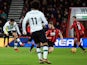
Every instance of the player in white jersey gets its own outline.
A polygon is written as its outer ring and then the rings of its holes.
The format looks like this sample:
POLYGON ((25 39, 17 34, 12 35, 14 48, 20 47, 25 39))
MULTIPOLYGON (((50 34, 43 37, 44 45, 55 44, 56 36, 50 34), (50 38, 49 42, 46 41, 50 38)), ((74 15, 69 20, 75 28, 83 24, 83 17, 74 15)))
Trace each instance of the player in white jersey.
POLYGON ((48 45, 47 40, 45 34, 44 30, 43 32, 43 25, 45 26, 46 25, 48 25, 48 23, 44 15, 41 11, 38 10, 39 6, 39 3, 37 2, 33 2, 31 6, 31 11, 27 12, 27 13, 23 21, 22 26, 23 30, 23 34, 26 34, 26 24, 28 20, 30 27, 30 28, 32 35, 32 37, 37 45, 37 48, 36 49, 39 60, 40 63, 45 63, 50 64, 50 63, 47 58, 48 54, 48 45), (43 43, 43 55, 42 55, 41 51, 42 52, 40 48, 40 42, 43 43), (43 24, 41 23, 43 22, 43 24), (43 56, 43 57, 42 58, 42 56, 43 56))
POLYGON ((3 29, 6 38, 6 36, 9 37, 11 35, 14 37, 14 50, 18 51, 18 48, 17 49, 18 41, 22 47, 23 45, 19 38, 18 38, 18 34, 21 35, 20 31, 19 30, 17 23, 14 21, 14 19, 11 19, 5 23, 5 25, 3 26, 3 29), (19 33, 17 34, 17 33, 19 33))

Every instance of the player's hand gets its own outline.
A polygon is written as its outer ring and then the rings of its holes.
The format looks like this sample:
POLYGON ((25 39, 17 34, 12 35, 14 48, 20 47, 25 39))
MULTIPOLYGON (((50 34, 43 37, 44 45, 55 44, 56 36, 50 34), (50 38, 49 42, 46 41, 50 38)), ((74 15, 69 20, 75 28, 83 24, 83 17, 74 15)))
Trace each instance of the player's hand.
POLYGON ((23 34, 19 34, 19 38, 21 35, 23 34))
POLYGON ((82 34, 84 34, 84 31, 82 31, 82 34))
POLYGON ((6 36, 9 36, 9 34, 6 34, 6 36))
POLYGON ((28 33, 24 32, 22 33, 25 35, 28 33))

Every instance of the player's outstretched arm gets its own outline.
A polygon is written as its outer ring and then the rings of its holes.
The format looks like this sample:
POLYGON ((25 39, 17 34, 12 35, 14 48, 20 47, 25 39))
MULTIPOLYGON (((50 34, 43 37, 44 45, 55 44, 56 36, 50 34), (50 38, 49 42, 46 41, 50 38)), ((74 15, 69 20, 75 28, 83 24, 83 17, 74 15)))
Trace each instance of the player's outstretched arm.
POLYGON ((47 21, 45 16, 42 12, 41 14, 41 18, 43 22, 43 26, 44 26, 48 25, 48 21, 47 21))
POLYGON ((63 43, 63 36, 61 32, 59 32, 59 35, 61 39, 61 43, 63 43))
POLYGON ((15 24, 16 28, 18 34, 21 36, 21 34, 18 26, 16 22, 15 24))

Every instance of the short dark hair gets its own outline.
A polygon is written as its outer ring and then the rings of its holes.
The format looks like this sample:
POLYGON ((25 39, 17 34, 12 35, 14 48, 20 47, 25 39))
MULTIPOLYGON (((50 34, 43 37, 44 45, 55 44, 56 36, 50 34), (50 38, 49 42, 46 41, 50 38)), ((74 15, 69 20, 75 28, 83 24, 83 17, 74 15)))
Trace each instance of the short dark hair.
POLYGON ((39 9, 40 5, 39 6, 39 2, 32 2, 31 4, 31 8, 38 9, 39 9))
POLYGON ((76 19, 76 16, 74 16, 72 17, 76 19))
POLYGON ((14 22, 14 19, 10 19, 11 22, 14 22))

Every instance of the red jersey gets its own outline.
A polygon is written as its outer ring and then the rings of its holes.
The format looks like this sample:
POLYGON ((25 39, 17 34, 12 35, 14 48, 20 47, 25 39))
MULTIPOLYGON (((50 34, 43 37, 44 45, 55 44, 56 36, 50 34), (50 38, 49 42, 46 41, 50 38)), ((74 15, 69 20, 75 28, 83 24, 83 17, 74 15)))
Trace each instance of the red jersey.
POLYGON ((27 26, 27 32, 30 33, 30 26, 27 26))
POLYGON ((73 23, 73 26, 72 24, 71 29, 74 28, 75 34, 75 36, 79 38, 80 36, 84 34, 84 30, 85 30, 84 26, 79 22, 75 20, 73 23))
POLYGON ((48 40, 52 42, 55 42, 56 40, 59 36, 60 30, 58 29, 50 29, 46 31, 46 35, 48 40))

